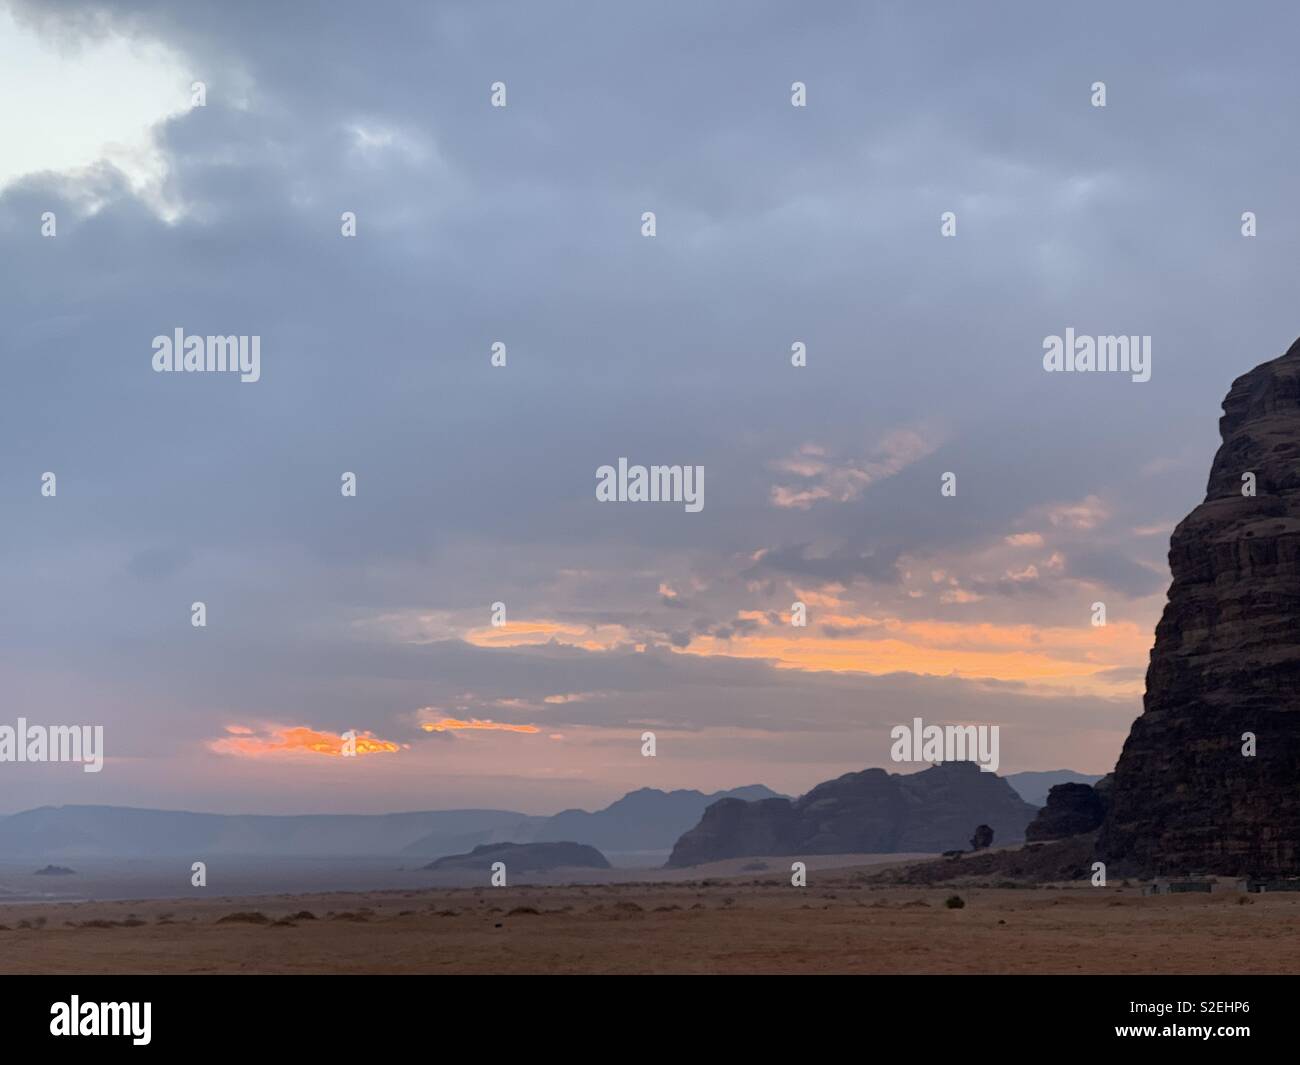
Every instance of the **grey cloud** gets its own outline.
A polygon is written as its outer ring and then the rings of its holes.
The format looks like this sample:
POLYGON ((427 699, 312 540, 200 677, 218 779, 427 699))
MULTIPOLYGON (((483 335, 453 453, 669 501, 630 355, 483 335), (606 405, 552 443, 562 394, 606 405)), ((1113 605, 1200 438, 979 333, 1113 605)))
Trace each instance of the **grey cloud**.
MULTIPOLYGON (((170 166, 169 191, 190 209, 175 225, 160 221, 109 166, 79 180, 42 173, 0 192, 6 413, 0 424, 0 523, 6 531, 4 639, 10 679, 34 706, 95 699, 139 748, 198 740, 229 717, 259 714, 343 725, 363 712, 380 723, 456 690, 524 695, 584 689, 635 693, 565 710, 592 725, 660 711, 682 725, 789 721, 790 679, 754 663, 556 649, 498 652, 454 644, 395 649, 337 635, 358 616, 485 607, 500 598, 537 616, 604 618, 669 642, 750 631, 732 612, 763 608, 792 581, 843 582, 884 595, 897 586, 897 560, 984 545, 1037 505, 1097 493, 1120 503, 1126 528, 1185 513, 1202 493, 1219 403, 1232 377, 1286 347, 1298 331, 1290 276, 1300 222, 1294 211, 1290 40, 1300 15, 1282 6, 1188 4, 1181 18, 1116 2, 1072 8, 910 4, 734 5, 393 3, 366 19, 341 2, 319 5, 307 21, 272 3, 16 3, 21 15, 68 40, 109 28, 174 44, 209 85, 209 107, 174 118, 156 132, 170 166), (862 456, 888 431, 925 419, 944 425, 944 446, 850 501, 792 513, 770 505, 771 463, 810 442, 862 456), (264 379, 253 385, 151 374, 149 340, 177 325, 198 332, 261 334, 264 379), (1149 384, 1041 373, 1041 337, 1066 327, 1155 336, 1149 384), (593 471, 618 457, 707 467, 705 510, 597 504, 593 471), (663 621, 657 583, 692 573, 729 580, 724 606, 691 593, 691 625, 663 621), (360 159, 347 130, 358 123, 394 129, 420 149, 360 159), (1172 440, 1197 441, 1185 463, 1154 478, 1139 471, 1172 440), (188 601, 206 599, 213 619, 200 642, 188 628, 188 601), (34 487, 43 469, 59 472, 58 501, 42 501, 34 487), (649 243, 636 232, 642 210, 658 211, 661 235, 649 243), (33 220, 59 210, 60 237, 42 241, 33 220), (486 88, 507 80, 511 106, 494 114, 486 88), (338 237, 339 211, 358 212, 359 238, 338 237), (1243 241, 1237 218, 1257 210, 1262 236, 1243 241), (508 343, 509 369, 488 367, 488 343, 508 343), (809 82, 810 107, 788 107, 793 79, 809 82), (1111 86, 1105 111, 1086 106, 1095 79, 1111 86), (942 210, 959 212, 958 238, 938 237, 942 210), (341 471, 358 472, 358 498, 339 498, 341 471), (808 343, 809 367, 788 366, 792 340, 808 343), (939 497, 942 472, 958 473, 958 497, 939 497), (79 194, 90 188, 104 206, 83 216, 79 194), (38 668, 55 663, 69 675, 52 685, 38 668), (589 584, 556 574, 590 565, 589 584)), ((1070 573, 1136 596, 1160 590, 1159 542, 1123 553, 1064 544, 1070 573)), ((801 720, 849 724, 863 681, 800 677, 801 720)), ((891 681, 891 714, 969 691, 891 681)), ((975 591, 1028 602, 1053 594, 1048 582, 993 582, 975 591)), ((1063 720, 1091 721, 1092 705, 1062 704, 1063 720)))
POLYGON ((810 545, 802 544, 767 551, 754 566, 754 571, 759 573, 768 572, 799 578, 810 578, 820 581, 840 581, 851 583, 862 579, 888 583, 897 580, 898 549, 878 553, 874 551, 861 553, 848 549, 840 549, 826 555, 812 555, 810 545))

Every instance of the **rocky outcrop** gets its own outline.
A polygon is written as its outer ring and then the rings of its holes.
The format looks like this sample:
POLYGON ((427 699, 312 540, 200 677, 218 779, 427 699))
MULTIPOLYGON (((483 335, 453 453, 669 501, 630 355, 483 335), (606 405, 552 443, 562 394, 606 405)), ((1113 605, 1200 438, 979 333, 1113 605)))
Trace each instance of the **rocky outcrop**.
POLYGON ((1090 785, 1078 783, 1065 783, 1051 787, 1046 804, 1026 830, 1025 837, 1027 841, 1039 841, 1056 840, 1094 831, 1101 825, 1105 811, 1102 794, 1090 785))
POLYGON ((971 885, 998 886, 1075 882, 1087 882, 1092 875, 1096 834, 1092 833, 1046 843, 1031 843, 1020 848, 967 853, 959 860, 933 860, 883 869, 879 872, 863 875, 866 882, 881 884, 931 885, 960 880, 971 885))
POLYGON ((1141 873, 1283 874, 1300 872, 1300 540, 1300 340, 1287 353, 1236 379, 1223 404, 1222 441, 1211 470, 1205 500, 1173 531, 1169 554, 1173 581, 1151 655, 1142 714, 1134 723, 1115 770, 1109 808, 1098 842, 1098 856, 1141 873), (1255 735, 1255 757, 1243 756, 1245 732, 1255 735))
POLYGON ((970 762, 950 762, 914 774, 894 775, 882 769, 869 769, 822 783, 796 801, 780 798, 751 802, 725 798, 707 808, 699 824, 679 838, 667 865, 684 866, 735 857, 862 853, 933 853, 964 848, 974 829, 982 823, 991 827, 1000 842, 1019 842, 1036 812, 1004 780, 970 762))
POLYGON ((476 846, 470 853, 441 857, 422 868, 429 870, 488 870, 495 862, 504 862, 508 874, 538 872, 561 868, 610 868, 610 864, 599 850, 588 845, 571 842, 547 842, 526 844, 501 843, 476 846))
POLYGON ((1082 783, 1095 785, 1100 778, 1095 775, 1084 774, 1069 770, 1054 770, 1050 771, 1031 771, 1009 774, 1004 777, 1022 798, 1034 806, 1041 807, 1045 805, 1049 789, 1059 783, 1082 783))

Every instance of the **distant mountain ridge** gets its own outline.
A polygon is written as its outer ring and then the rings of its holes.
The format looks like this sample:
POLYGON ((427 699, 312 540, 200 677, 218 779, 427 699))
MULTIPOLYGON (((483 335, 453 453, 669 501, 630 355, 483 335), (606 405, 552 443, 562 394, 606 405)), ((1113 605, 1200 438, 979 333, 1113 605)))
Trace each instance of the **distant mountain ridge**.
POLYGON ((1010 774, 1003 777, 1027 803, 1041 807, 1045 806, 1050 789, 1058 784, 1071 783, 1094 785, 1103 778, 1096 774, 1084 774, 1071 770, 1063 769, 1047 771, 1032 771, 1010 774))
POLYGON ((564 840, 585 843, 604 850, 669 850, 684 832, 697 822, 707 807, 722 798, 735 798, 748 801, 782 797, 778 793, 762 785, 752 785, 708 794, 689 789, 666 792, 652 788, 644 788, 631 792, 604 809, 592 813, 576 809, 566 810, 546 820, 533 835, 535 841, 564 840))
POLYGON ((499 810, 450 810, 368 815, 228 815, 106 806, 71 805, 41 807, 0 818, 0 858, 132 858, 174 856, 204 857, 226 855, 282 857, 357 857, 401 854, 403 847, 415 839, 427 839, 438 853, 453 853, 483 842, 498 832, 514 833, 534 819, 519 812, 499 810))
POLYGON ((730 795, 765 797, 778 794, 760 784, 707 795, 699 792, 638 789, 595 813, 569 809, 549 818, 493 808, 377 814, 232 815, 93 805, 44 806, 0 818, 0 860, 124 858, 236 856, 284 858, 414 856, 426 860, 467 852, 482 844, 564 841, 623 851, 668 850, 713 800, 730 795))
MULTIPOLYGON (((707 793, 691 789, 667 791, 646 787, 632 791, 595 812, 569 808, 549 817, 497 809, 468 809, 375 814, 233 815, 95 805, 44 806, 0 817, 0 860, 123 858, 222 855, 282 857, 418 857, 425 861, 466 852, 486 843, 577 842, 608 852, 669 851, 681 836, 698 824, 707 808, 723 798, 751 802, 786 798, 761 784, 707 793)), ((1100 778, 1065 770, 1013 774, 1005 778, 1028 803, 1041 806, 1051 785, 1068 782, 1093 783, 1100 778)))

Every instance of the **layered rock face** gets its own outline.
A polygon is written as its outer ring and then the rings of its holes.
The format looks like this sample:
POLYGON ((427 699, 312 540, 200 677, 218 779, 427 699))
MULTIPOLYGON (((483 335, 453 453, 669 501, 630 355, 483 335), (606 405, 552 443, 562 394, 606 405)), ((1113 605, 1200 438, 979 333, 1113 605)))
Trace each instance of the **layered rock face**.
POLYGON ((796 801, 780 798, 751 802, 727 798, 708 806, 699 824, 677 840, 668 866, 686 866, 733 857, 857 853, 939 852, 965 848, 973 830, 982 823, 993 827, 995 843, 1019 842, 1037 810, 1022 800, 1006 781, 969 762, 951 762, 910 775, 892 775, 881 769, 869 769, 822 783, 796 801))
POLYGON ((1206 498, 1173 532, 1169 555, 1173 581, 1151 655, 1143 713, 1134 723, 1115 770, 1108 811, 1098 842, 1098 856, 1142 873, 1300 874, 1300 343, 1235 380, 1223 404, 1222 441, 1211 470, 1206 498), (1245 732, 1256 735, 1256 757, 1242 756, 1245 732), (1243 474, 1254 474, 1256 495, 1243 495, 1243 474))

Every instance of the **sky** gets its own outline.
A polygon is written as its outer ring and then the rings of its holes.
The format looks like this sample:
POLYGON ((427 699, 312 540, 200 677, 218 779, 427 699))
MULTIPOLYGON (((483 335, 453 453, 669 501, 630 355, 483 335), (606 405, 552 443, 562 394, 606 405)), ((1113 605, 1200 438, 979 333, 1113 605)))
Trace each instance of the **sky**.
POLYGON ((794 795, 838 774, 890 762, 890 728, 913 721, 998 725, 1002 770, 1110 771, 1141 701, 1144 670, 1168 586, 1168 533, 1203 496, 1222 399, 1234 377, 1285 350, 1300 332, 1291 277, 1299 231, 1289 42, 1300 19, 1288 4, 1180 4, 1179 18, 1128 4, 416 3, 285 5, 0 0, 0 412, 0 720, 104 726, 104 771, 66 764, 0 765, 0 813, 70 802, 280 814, 499 806, 534 813, 604 805, 634 787, 721 789, 759 782, 794 795), (1044 372, 1043 339, 1066 332, 1151 336, 1151 377, 1044 372), (174 333, 259 336, 261 377, 153 371, 154 337, 174 333), (596 469, 619 461, 704 467, 704 505, 599 502, 596 469), (341 757, 344 731, 361 735, 359 756, 341 757))

